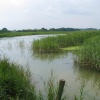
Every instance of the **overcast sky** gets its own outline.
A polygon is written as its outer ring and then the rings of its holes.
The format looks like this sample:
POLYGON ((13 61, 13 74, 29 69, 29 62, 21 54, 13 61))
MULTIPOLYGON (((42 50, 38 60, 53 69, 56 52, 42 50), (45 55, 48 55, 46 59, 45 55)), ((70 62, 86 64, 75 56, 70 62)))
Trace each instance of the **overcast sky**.
POLYGON ((59 28, 63 27, 82 28, 91 28, 89 27, 96 28, 100 28, 100 0, 0 0, 0 29, 1 29, 5 27, 8 29, 12 30, 17 29, 28 29, 43 28, 59 28))

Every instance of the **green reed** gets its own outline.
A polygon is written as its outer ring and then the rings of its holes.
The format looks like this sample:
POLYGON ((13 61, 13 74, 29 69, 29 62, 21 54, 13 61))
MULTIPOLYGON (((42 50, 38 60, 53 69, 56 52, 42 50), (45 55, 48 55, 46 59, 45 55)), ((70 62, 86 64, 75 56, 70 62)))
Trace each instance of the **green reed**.
POLYGON ((48 53, 55 52, 53 53, 57 52, 56 53, 61 51, 61 48, 63 48, 71 46, 77 46, 82 45, 87 38, 94 37, 94 36, 99 34, 100 32, 100 31, 80 31, 78 32, 70 32, 65 35, 59 35, 54 37, 54 36, 43 38, 42 39, 33 41, 32 47, 34 51, 42 53, 48 53))
POLYGON ((33 42, 32 47, 34 51, 34 52, 45 53, 56 53, 60 51, 59 45, 56 43, 55 37, 49 37, 45 38, 40 39, 42 40, 37 40, 33 42))
POLYGON ((100 35, 97 35, 97 36, 87 39, 84 43, 82 47, 79 51, 78 54, 79 52, 79 59, 78 60, 80 65, 87 68, 92 69, 96 69, 94 70, 100 71, 100 35))
POLYGON ((9 60, 8 60, 4 58, 3 60, 0 60, 0 100, 12 100, 10 99, 17 100, 36 100, 36 95, 35 84, 32 84, 31 75, 30 71, 26 70, 28 71, 23 70, 23 68, 21 66, 14 63, 10 63, 9 60))

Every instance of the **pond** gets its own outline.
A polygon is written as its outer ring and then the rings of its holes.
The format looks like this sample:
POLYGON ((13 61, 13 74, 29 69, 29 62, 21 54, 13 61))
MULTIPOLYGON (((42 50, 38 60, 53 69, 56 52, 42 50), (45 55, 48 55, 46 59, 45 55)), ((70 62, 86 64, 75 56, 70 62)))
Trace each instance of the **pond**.
POLYGON ((80 68, 79 66, 74 64, 74 58, 77 56, 72 52, 66 52, 58 54, 52 54, 48 55, 44 54, 38 54, 34 53, 31 49, 32 41, 38 39, 49 36, 47 35, 34 35, 32 36, 23 36, 19 37, 1 38, 0 41, 0 58, 6 57, 7 58, 11 61, 15 62, 22 65, 25 69, 27 65, 28 66, 35 79, 37 83, 38 88, 41 88, 42 90, 42 85, 41 78, 44 80, 49 78, 47 77, 50 77, 51 70, 53 71, 55 76, 56 76, 55 80, 65 79, 64 80, 66 81, 67 87, 66 85, 67 89, 66 92, 68 96, 70 99, 74 98, 73 95, 78 95, 79 91, 80 91, 81 83, 83 83, 84 81, 85 86, 84 91, 84 95, 85 99, 83 100, 94 100, 95 97, 95 100, 100 100, 100 73, 94 72, 84 69, 80 68))

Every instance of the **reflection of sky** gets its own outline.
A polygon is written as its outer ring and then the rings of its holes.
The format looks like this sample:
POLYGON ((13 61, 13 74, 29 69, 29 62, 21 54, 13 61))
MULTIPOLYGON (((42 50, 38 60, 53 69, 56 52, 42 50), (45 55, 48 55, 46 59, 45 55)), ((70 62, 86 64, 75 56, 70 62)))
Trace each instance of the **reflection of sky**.
MULTIPOLYGON (((80 76, 81 80, 83 80, 87 77, 84 78, 81 74, 83 71, 82 72, 77 70, 75 71, 76 68, 74 67, 73 63, 73 59, 74 55, 71 53, 70 52, 60 55, 60 57, 56 57, 52 60, 51 61, 47 60, 44 59, 44 60, 34 57, 36 56, 32 53, 31 48, 31 43, 34 39, 38 39, 42 38, 42 35, 37 35, 39 36, 33 35, 35 36, 25 36, 19 37, 5 38, 1 38, 0 41, 0 55, 1 57, 5 56, 11 60, 9 61, 13 61, 18 63, 24 66, 28 65, 30 69, 31 72, 35 74, 34 75, 37 79, 35 80, 40 81, 40 76, 45 79, 45 78, 50 77, 50 73, 52 69, 57 77, 58 78, 54 80, 57 80, 62 79, 66 80, 67 84, 68 85, 70 90, 73 95, 74 93, 74 92, 78 91, 80 86, 80 81, 76 81, 77 77, 80 76)), ((93 89, 87 94, 90 97, 95 94, 96 91, 97 93, 97 86, 96 88, 90 85, 93 80, 92 78, 89 78, 87 82, 88 83, 88 87, 86 87, 86 90, 90 90, 93 89)), ((99 93, 97 96, 99 96, 100 92, 99 90, 98 94, 99 93)), ((84 73, 87 75, 88 77, 88 73, 84 73)), ((91 98, 90 100, 92 100, 91 98)), ((99 100, 98 98, 97 100, 99 100)))

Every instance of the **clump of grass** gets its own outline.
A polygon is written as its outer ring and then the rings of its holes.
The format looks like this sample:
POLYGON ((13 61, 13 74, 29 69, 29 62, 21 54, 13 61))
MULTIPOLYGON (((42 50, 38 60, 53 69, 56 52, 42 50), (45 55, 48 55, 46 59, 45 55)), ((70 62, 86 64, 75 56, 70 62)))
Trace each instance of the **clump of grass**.
POLYGON ((31 75, 29 71, 27 70, 28 71, 24 71, 22 67, 19 67, 21 66, 14 63, 10 63, 8 59, 2 59, 4 60, 0 60, 0 99, 3 100, 8 100, 12 99, 17 100, 36 100, 36 95, 35 84, 32 84, 31 75))
POLYGON ((54 74, 52 70, 51 69, 51 73, 50 76, 47 81, 44 81, 42 78, 42 80, 44 84, 44 96, 45 94, 44 99, 47 100, 67 100, 66 97, 66 96, 63 91, 63 96, 62 94, 61 98, 57 98, 59 89, 59 85, 58 82, 55 81, 56 77, 54 77, 54 74))
POLYGON ((96 69, 94 70, 100 71, 100 35, 98 35, 96 36, 88 39, 84 42, 83 46, 79 51, 79 57, 78 61, 80 65, 81 66, 91 69, 96 69))
POLYGON ((81 83, 80 91, 80 95, 78 96, 75 95, 75 100, 84 100, 85 96, 84 96, 86 92, 84 92, 85 84, 86 83, 81 83))
POLYGON ((32 46, 34 47, 32 47, 34 50, 34 52, 43 53, 56 53, 60 51, 59 46, 55 41, 55 37, 46 37, 48 38, 43 38, 40 40, 38 40, 34 41, 32 46))

